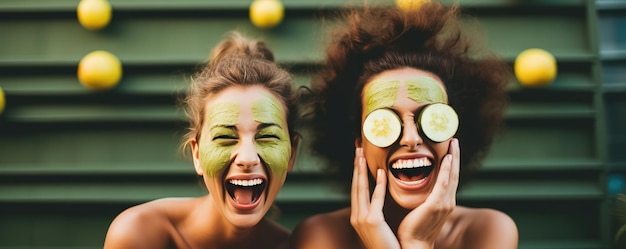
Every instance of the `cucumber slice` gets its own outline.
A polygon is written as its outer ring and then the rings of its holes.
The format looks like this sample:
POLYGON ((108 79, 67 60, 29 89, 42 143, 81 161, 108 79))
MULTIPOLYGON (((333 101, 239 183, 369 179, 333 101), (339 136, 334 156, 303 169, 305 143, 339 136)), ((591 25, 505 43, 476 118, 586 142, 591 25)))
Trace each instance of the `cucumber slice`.
POLYGON ((363 124, 363 133, 366 139, 375 146, 383 148, 391 145, 397 140, 401 132, 401 123, 399 117, 391 110, 383 108, 372 111, 366 118, 363 124))
POLYGON ((454 136, 458 128, 459 122, 457 113, 455 112, 453 108, 446 104, 440 103, 434 103, 436 104, 431 104, 424 108, 419 117, 419 125, 423 132, 431 141, 438 142, 446 141, 454 136))

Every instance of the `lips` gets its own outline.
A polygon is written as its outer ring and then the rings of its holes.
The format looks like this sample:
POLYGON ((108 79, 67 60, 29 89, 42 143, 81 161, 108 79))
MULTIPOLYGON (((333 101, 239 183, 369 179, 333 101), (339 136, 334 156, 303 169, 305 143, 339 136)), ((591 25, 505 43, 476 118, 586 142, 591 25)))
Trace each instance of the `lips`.
POLYGON ((224 184, 225 188, 233 203, 236 208, 246 210, 255 208, 259 204, 261 197, 267 188, 267 181, 264 177, 258 176, 238 176, 236 177, 232 177, 226 180, 224 184))
POLYGON ((431 160, 425 157, 419 157, 421 158, 403 159, 399 159, 393 162, 389 169, 393 176, 401 183, 408 186, 415 187, 421 186, 428 178, 432 172, 434 168, 432 164, 431 160))

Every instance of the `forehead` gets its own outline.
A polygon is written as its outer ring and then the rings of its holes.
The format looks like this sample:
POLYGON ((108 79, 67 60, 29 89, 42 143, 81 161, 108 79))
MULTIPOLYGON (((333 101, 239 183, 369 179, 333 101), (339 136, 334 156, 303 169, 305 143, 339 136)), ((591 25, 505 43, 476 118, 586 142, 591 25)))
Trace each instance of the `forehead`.
POLYGON ((366 82, 366 86, 363 88, 366 88, 374 82, 389 81, 398 81, 402 82, 407 80, 411 80, 422 77, 432 78, 436 81, 443 92, 445 92, 445 86, 441 79, 435 74, 431 72, 419 69, 414 68, 410 68, 402 68, 390 70, 385 71, 374 76, 366 82))
POLYGON ((444 85, 438 76, 430 72, 413 68, 401 68, 399 69, 389 70, 374 76, 367 82, 362 91, 363 110, 366 114, 378 108, 391 107, 398 97, 407 97, 418 103, 437 103, 435 102, 447 103, 447 96, 444 85))
POLYGON ((247 86, 241 86, 237 85, 228 87, 213 95, 209 99, 208 104, 215 102, 227 101, 236 102, 242 104, 247 103, 251 103, 257 100, 261 99, 265 99, 280 102, 266 87, 261 86, 257 85, 247 86))
POLYGON ((231 86, 210 97, 207 103, 207 109, 206 110, 207 114, 211 112, 216 111, 214 107, 222 106, 227 103, 238 107, 239 111, 245 112, 249 110, 260 110, 265 112, 269 112, 273 111, 278 112, 285 116, 285 104, 272 93, 266 87, 254 85, 255 86, 231 86))

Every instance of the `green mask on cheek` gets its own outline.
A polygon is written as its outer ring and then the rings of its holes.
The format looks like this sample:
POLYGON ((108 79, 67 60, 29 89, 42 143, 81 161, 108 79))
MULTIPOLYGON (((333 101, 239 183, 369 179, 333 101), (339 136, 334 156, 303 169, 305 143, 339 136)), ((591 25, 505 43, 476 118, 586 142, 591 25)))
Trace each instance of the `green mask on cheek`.
POLYGON ((265 162, 272 173, 281 176, 286 175, 291 154, 291 144, 285 120, 282 106, 274 96, 268 94, 253 103, 252 108, 252 113, 255 121, 262 124, 256 136, 255 145, 261 159, 265 162))
MULTIPOLYGON (((212 105, 207 109, 205 119, 205 125, 200 139, 199 154, 203 169, 207 176, 214 177, 228 165, 239 141, 238 135, 234 128, 238 122, 240 114, 240 105, 234 102, 223 102, 212 105), (217 137, 228 138, 228 139, 213 139, 217 137)), ((275 97, 268 95, 256 101, 252 104, 252 112, 254 120, 261 124, 256 134, 254 143, 259 156, 273 173, 281 176, 285 174, 288 167, 289 161, 291 154, 291 147, 290 138, 287 129, 281 104, 277 101, 275 97)))
POLYGON ((234 127, 238 122, 240 111, 240 107, 237 103, 231 102, 222 102, 210 106, 206 111, 204 123, 209 125, 204 126, 200 140, 199 149, 199 157, 204 171, 208 176, 213 177, 225 167, 229 164, 230 158, 237 143, 237 135, 234 130, 226 127, 234 127), (214 140, 218 136, 233 137, 235 142, 231 141, 214 140))

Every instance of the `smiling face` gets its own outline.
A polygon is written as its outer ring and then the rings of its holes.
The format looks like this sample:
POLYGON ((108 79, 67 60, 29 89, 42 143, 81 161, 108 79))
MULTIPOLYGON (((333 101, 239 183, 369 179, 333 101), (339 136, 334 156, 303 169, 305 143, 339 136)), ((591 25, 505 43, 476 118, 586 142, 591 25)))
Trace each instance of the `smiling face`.
POLYGON ((388 147, 382 148, 374 145, 366 139, 362 132, 360 141, 369 169, 372 174, 379 168, 387 171, 388 183, 388 191, 396 202, 401 206, 408 209, 412 209, 422 204, 433 188, 442 158, 447 154, 449 144, 448 140, 438 143, 429 140, 418 131, 417 118, 421 110, 430 103, 447 103, 447 96, 442 82, 437 76, 429 72, 412 68, 403 68, 386 71, 375 76, 367 82, 363 90, 361 125, 369 113, 380 108, 388 108, 398 115, 402 123, 400 138, 388 147))
POLYGON ((203 126, 199 141, 192 143, 194 162, 198 174, 202 175, 209 192, 225 218, 234 225, 240 227, 250 227, 256 225, 268 211, 282 186, 287 174, 294 162, 290 137, 288 132, 284 105, 268 90, 261 86, 251 86, 247 87, 233 86, 219 92, 207 102, 203 126))

